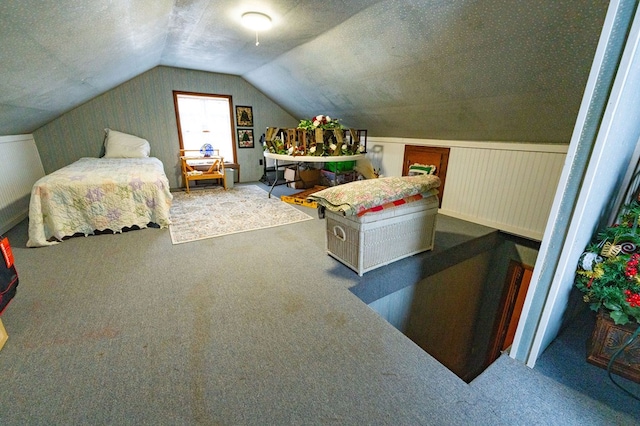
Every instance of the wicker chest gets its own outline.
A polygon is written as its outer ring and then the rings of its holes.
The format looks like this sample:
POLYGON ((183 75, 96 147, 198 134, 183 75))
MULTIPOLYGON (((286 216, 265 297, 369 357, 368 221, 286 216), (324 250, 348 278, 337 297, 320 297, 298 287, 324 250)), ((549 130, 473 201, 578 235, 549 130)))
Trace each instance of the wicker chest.
POLYGON ((354 216, 346 216, 327 210, 326 219, 327 250, 328 254, 355 271, 361 276, 366 272, 418 253, 432 249, 435 235, 435 227, 438 208, 438 196, 431 196, 421 200, 373 213, 368 213, 360 217, 354 216))

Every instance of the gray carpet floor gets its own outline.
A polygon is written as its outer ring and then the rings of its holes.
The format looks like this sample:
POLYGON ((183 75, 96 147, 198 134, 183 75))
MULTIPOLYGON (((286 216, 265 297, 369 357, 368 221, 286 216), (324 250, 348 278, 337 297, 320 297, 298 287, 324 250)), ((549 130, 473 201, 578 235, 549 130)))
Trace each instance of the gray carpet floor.
MULTIPOLYGON (((625 394, 606 399, 589 391, 590 387, 606 383, 606 372, 585 363, 583 358, 567 357, 576 364, 570 380, 554 369, 561 369, 566 343, 551 346, 545 368, 530 369, 504 355, 469 385, 465 383, 381 318, 348 289, 356 282, 357 274, 333 273, 339 263, 325 253, 324 220, 310 221, 172 246, 168 230, 148 229, 118 234, 73 238, 52 247, 26 249, 27 221, 8 232, 21 279, 17 297, 1 317, 10 337, 0 354, 0 425, 46 424, 261 425, 339 424, 344 425, 465 425, 530 424, 631 425, 640 422, 640 404, 625 394)), ((277 186, 274 196, 288 190, 277 186)))

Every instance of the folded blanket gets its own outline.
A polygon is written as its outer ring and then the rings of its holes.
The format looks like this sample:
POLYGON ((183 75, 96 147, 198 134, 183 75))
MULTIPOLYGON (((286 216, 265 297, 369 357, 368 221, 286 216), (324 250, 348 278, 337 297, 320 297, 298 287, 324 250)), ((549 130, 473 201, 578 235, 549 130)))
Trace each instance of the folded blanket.
MULTIPOLYGON (((358 213, 358 217, 365 215, 366 213, 370 213, 377 212, 388 209, 398 207, 402 205, 423 199, 426 196, 433 195, 428 193, 424 195, 422 194, 418 194, 403 198, 404 199, 397 200, 381 205, 369 208, 358 213)), ((429 191, 434 191, 433 189, 429 191)))
POLYGON ((419 175, 417 176, 387 177, 353 182, 328 188, 309 195, 308 199, 316 202, 327 209, 347 215, 357 215, 369 209, 429 191, 440 186, 440 179, 434 175, 419 175))

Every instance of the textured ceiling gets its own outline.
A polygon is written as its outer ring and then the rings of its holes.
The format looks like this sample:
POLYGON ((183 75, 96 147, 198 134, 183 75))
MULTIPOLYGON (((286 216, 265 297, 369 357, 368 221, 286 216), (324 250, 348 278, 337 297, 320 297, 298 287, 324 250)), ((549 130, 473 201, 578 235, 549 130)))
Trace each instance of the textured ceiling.
POLYGON ((385 0, 313 1, 303 0, 221 1, 153 0, 90 2, 83 0, 60 0, 53 6, 40 0, 0 1, 0 135, 29 133, 68 110, 156 66, 161 65, 240 75, 299 119, 321 113, 338 117, 349 126, 369 129, 371 135, 448 139, 565 142, 569 141, 608 3, 590 0, 540 0, 532 2, 501 0, 385 0), (274 29, 262 34, 260 46, 254 46, 255 35, 238 24, 240 15, 247 10, 263 11, 273 17, 274 29))

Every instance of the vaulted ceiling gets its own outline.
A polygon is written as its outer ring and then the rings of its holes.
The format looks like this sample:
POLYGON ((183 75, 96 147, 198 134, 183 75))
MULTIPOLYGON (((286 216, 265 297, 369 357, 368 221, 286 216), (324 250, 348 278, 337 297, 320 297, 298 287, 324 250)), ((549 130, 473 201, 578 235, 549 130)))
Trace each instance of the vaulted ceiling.
POLYGON ((512 1, 506 0, 242 0, 110 0, 104 1, 62 0, 52 3, 36 0, 0 1, 0 135, 29 133, 65 112, 158 65, 240 75, 297 118, 329 113, 351 127, 368 128, 370 135, 420 138, 567 143, 572 131, 609 1, 569 0, 512 1), (255 46, 255 34, 240 25, 240 14, 250 10, 265 12, 273 18, 273 29, 260 35, 260 46, 255 46))

